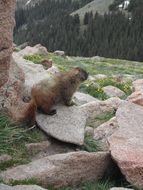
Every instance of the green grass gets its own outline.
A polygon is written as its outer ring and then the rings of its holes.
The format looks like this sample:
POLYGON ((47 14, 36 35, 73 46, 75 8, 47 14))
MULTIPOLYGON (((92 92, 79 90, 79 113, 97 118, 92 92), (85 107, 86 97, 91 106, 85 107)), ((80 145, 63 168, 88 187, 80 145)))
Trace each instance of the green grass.
POLYGON ((85 183, 82 188, 81 190, 108 190, 113 187, 113 184, 109 183, 111 182, 106 181, 105 182, 91 183, 92 182, 88 183, 85 183))
POLYGON ((16 160, 11 159, 13 160, 4 161, 0 163, 0 171, 3 171, 7 169, 7 168, 14 167, 18 165, 26 164, 30 162, 26 159, 27 160, 22 159, 16 160))
POLYGON ((39 54, 34 55, 30 55, 24 56, 24 58, 31 61, 35 63, 39 63, 44 59, 52 59, 54 63, 58 66, 60 70, 65 71, 77 66, 82 67, 87 70, 90 74, 91 76, 93 75, 100 74, 104 74, 111 78, 112 75, 121 74, 121 75, 128 74, 133 75, 139 77, 143 77, 143 64, 142 62, 138 62, 125 60, 114 59, 106 58, 98 57, 100 58, 94 58, 74 57, 69 57, 63 58, 54 54, 49 52, 47 56, 37 55, 39 54))
POLYGON ((95 119, 97 119, 101 121, 105 122, 109 120, 116 115, 115 114, 114 112, 106 112, 101 114, 100 114, 95 117, 95 119))
POLYGON ((33 55, 26 55, 25 54, 24 59, 31 61, 36 64, 42 63, 40 62, 44 59, 41 55, 35 54, 33 55))
POLYGON ((89 152, 96 152, 101 150, 101 148, 98 141, 94 140, 91 136, 85 136, 84 142, 83 149, 89 152))
POLYGON ((4 170, 9 167, 20 164, 28 162, 29 160, 26 147, 25 148, 25 144, 29 143, 38 142, 42 141, 45 138, 42 132, 36 128, 32 130, 28 129, 21 128, 12 123, 11 122, 8 116, 4 114, 0 114, 0 154, 7 154, 12 155, 13 159, 9 161, 3 162, 0 165, 0 169, 3 170, 4 170))
POLYGON ((104 92, 102 88, 109 85, 114 86, 118 88, 124 92, 125 92, 126 96, 124 97, 122 98, 127 98, 125 97, 131 94, 132 90, 131 87, 131 83, 130 81, 125 83, 122 83, 118 82, 114 79, 110 77, 107 77, 109 78, 94 80, 96 81, 87 81, 82 84, 81 83, 80 90, 87 93, 96 98, 100 100, 105 100, 109 98, 104 92))
POLYGON ((106 122, 115 116, 115 113, 113 112, 105 112, 103 113, 95 116, 95 115, 92 116, 91 114, 90 118, 87 119, 87 126, 89 126, 95 128, 106 122))
POLYGON ((17 180, 9 182, 11 183, 9 184, 13 186, 18 185, 36 185, 43 186, 43 187, 48 189, 49 190, 108 190, 115 185, 113 184, 115 183, 108 182, 110 181, 106 181, 94 182, 96 183, 92 182, 88 182, 84 183, 81 185, 77 187, 71 188, 73 187, 67 187, 55 188, 52 186, 47 186, 41 185, 43 184, 35 179, 25 179, 27 180, 23 180, 17 181, 17 180))
POLYGON ((86 83, 81 84, 80 89, 81 92, 83 92, 87 93, 96 98, 100 100, 105 100, 109 98, 103 91, 101 87, 97 86, 96 85, 96 84, 88 82, 84 82, 86 83))
POLYGON ((12 180, 10 183, 10 185, 14 186, 19 185, 37 185, 42 186, 42 183, 36 180, 36 179, 30 178, 32 179, 18 180, 12 180))

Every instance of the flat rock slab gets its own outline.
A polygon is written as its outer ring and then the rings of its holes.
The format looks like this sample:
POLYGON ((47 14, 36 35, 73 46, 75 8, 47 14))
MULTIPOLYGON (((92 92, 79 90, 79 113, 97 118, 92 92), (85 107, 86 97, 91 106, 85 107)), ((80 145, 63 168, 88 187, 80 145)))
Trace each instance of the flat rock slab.
POLYGON ((1 184, 0 185, 0 190, 47 190, 43 188, 36 185, 20 185, 14 186, 12 187, 7 185, 1 184))
POLYGON ((81 152, 75 152, 63 154, 59 154, 43 158, 32 162, 26 165, 21 165, 3 172, 1 172, 0 177, 4 182, 9 182, 12 180, 16 180, 35 179, 45 185, 51 185, 57 187, 72 186, 80 184, 83 182, 93 180, 91 181, 95 181, 100 180, 111 163, 111 159, 109 153, 106 152, 90 153, 83 151, 79 151, 81 152))
POLYGON ((125 176, 128 182, 132 183, 131 184, 140 188, 143 188, 143 107, 132 103, 128 102, 125 101, 124 103, 120 105, 117 111, 116 116, 119 128, 108 140, 108 141, 110 145, 111 154, 113 158, 117 163, 122 172, 125 176))
POLYGON ((40 128, 46 133, 51 136, 57 139, 62 141, 79 145, 83 145, 84 141, 84 131, 86 123, 86 118, 85 114, 79 107, 75 106, 68 107, 61 105, 60 105, 56 107, 57 111, 57 114, 50 116, 42 114, 38 114, 36 118, 37 123, 40 128))

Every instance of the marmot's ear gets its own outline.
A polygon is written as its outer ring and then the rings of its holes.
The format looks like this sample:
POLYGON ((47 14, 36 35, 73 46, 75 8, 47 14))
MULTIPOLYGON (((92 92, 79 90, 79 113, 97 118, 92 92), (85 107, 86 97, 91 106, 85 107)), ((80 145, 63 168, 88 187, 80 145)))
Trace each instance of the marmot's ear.
POLYGON ((74 67, 74 74, 77 75, 79 74, 80 70, 77 66, 75 69, 74 67))

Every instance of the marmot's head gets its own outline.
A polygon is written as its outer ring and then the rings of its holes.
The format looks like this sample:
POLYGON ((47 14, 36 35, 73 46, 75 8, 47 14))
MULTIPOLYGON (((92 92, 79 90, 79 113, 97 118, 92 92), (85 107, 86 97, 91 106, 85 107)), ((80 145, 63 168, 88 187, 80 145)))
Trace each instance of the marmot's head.
POLYGON ((84 81, 87 80, 88 76, 88 73, 83 69, 79 67, 75 67, 77 68, 74 68, 75 74, 79 77, 80 81, 84 81))

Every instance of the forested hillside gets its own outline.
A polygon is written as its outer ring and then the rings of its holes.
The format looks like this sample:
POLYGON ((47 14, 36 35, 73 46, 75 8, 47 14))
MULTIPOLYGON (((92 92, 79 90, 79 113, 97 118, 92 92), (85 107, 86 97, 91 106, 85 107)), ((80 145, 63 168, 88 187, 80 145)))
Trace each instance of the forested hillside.
POLYGON ((17 23, 15 31, 15 43, 20 44, 27 41, 31 45, 35 44, 40 43, 47 47, 49 51, 53 51, 58 49, 63 50, 69 55, 80 56, 93 56, 97 55, 107 57, 120 58, 125 59, 142 61, 143 59, 143 14, 143 0, 130 0, 130 5, 126 8, 126 12, 119 10, 119 5, 125 1, 123 0, 114 0, 113 4, 109 6, 110 12, 101 15, 97 13, 95 15, 91 12, 85 14, 84 21, 84 27, 81 23, 78 15, 70 16, 71 13, 76 10, 90 2, 90 0, 79 1, 65 0, 56 1, 50 0, 40 2, 37 6, 25 9, 26 10, 19 9, 16 13, 16 19, 17 23))

